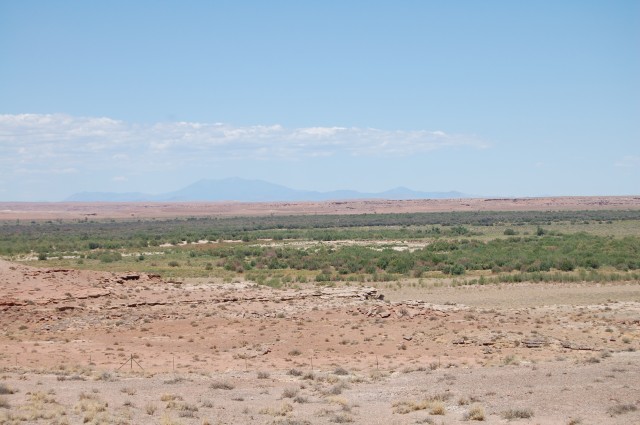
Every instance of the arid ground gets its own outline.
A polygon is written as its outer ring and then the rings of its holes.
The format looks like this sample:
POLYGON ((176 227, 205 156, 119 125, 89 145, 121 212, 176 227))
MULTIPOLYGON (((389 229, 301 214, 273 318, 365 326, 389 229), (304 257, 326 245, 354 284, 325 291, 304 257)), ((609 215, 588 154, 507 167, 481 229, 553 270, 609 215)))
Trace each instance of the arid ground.
MULTIPOLYGON (((452 424, 484 422, 502 424, 640 424, 640 282, 594 283, 532 283, 475 285, 419 284, 410 278, 394 284, 340 283, 332 287, 301 284, 295 288, 275 289, 238 278, 228 282, 215 278, 168 280, 156 275, 37 267, 0 259, 0 424, 112 424, 314 424, 337 423, 374 424, 452 424)), ((35 209, 1 206, 24 219, 76 218, 73 213, 117 217, 145 214, 144 206, 94 206, 61 213, 66 207, 56 205, 35 209)), ((564 198, 591 207, 607 201, 607 209, 639 207, 636 198, 564 198)), ((478 210, 485 200, 443 201, 433 212, 452 207, 449 203, 468 202, 478 210)), ((208 213, 199 206, 184 215, 208 213)), ((254 207, 264 215, 270 206, 254 207)), ((522 200, 532 210, 532 200, 522 200)), ((425 205, 430 201, 405 201, 425 205)), ((499 200, 514 205, 521 201, 499 200)))
POLYGON ((90 218, 161 218, 195 216, 238 216, 336 214, 356 214, 467 211, 512 211, 611 210, 640 209, 640 196, 612 196, 608 197, 493 198, 400 200, 364 200, 321 202, 274 202, 270 203, 228 202, 186 202, 164 203, 149 202, 129 203, 83 203, 79 202, 65 203, 22 203, 0 202, 0 220, 44 220, 63 219, 68 220, 90 218))

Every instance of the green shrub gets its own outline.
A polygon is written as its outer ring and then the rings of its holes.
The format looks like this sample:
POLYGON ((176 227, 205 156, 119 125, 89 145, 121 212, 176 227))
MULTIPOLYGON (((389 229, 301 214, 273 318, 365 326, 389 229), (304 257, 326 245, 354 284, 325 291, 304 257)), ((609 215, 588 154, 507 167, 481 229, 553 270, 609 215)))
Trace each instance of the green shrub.
POLYGON ((118 252, 110 251, 106 251, 100 254, 97 257, 101 263, 111 263, 116 261, 120 261, 122 259, 122 255, 118 252))

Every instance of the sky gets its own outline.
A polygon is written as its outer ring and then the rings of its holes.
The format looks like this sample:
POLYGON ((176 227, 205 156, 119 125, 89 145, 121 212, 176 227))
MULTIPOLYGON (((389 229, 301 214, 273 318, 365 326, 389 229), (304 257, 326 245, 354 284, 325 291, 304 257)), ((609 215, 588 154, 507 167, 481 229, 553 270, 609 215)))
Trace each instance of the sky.
POLYGON ((154 1, 0 0, 0 201, 59 201, 81 191, 165 193, 203 179, 241 178, 260 179, 298 189, 326 191, 344 189, 377 192, 400 186, 423 191, 457 191, 477 196, 640 195, 640 1, 434 1, 154 1))

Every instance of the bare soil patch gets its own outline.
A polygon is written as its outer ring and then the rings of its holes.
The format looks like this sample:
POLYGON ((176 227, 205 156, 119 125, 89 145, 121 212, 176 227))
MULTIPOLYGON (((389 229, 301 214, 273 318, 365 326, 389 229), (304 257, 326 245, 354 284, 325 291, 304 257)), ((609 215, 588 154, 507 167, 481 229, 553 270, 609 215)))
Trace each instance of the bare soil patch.
POLYGON ((307 286, 297 289, 277 290, 242 281, 229 283, 199 279, 171 282, 146 274, 39 269, 0 260, 0 386, 8 394, 0 394, 0 423, 179 423, 183 424, 246 423, 358 423, 362 424, 469 423, 470 411, 483 412, 486 423, 594 424, 599 423, 626 424, 640 422, 640 297, 638 284, 535 284, 389 289, 360 286, 331 288, 307 286))
POLYGON ((617 210, 640 209, 640 196, 613 196, 611 197, 558 197, 536 198, 494 198, 402 200, 367 200, 308 202, 181 202, 160 203, 156 202, 108 203, 56 203, 36 203, 0 202, 0 220, 56 220, 100 219, 163 218, 198 216, 218 216, 222 217, 235 216, 355 214, 468 211, 550 211, 573 210, 617 210))

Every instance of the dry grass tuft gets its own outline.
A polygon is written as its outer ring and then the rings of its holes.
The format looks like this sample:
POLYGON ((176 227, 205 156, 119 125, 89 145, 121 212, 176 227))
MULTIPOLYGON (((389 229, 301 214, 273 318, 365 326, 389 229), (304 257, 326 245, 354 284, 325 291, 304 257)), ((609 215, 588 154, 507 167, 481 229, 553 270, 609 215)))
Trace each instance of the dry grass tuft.
POLYGON ((637 407, 633 404, 618 404, 607 409, 607 412, 610 416, 614 416, 623 414, 635 411, 637 410, 637 407))
POLYGON ((341 367, 337 367, 334 371, 333 373, 337 375, 345 376, 350 374, 349 373, 346 369, 345 369, 341 367))
POLYGON ((285 416, 291 412, 293 411, 293 406, 290 404, 285 402, 278 408, 264 408, 259 410, 260 415, 261 414, 265 414, 273 416, 285 416))
POLYGON ((484 407, 478 404, 473 404, 470 409, 465 415, 465 419, 467 420, 484 421, 485 419, 485 412, 484 407))
POLYGON ((336 413, 329 417, 329 422, 334 423, 350 423, 354 422, 353 418, 347 414, 345 413, 336 413))
POLYGON ((0 395, 8 395, 13 394, 16 392, 11 388, 6 385, 7 384, 2 383, 0 383, 0 395))
POLYGON ((131 387, 125 387, 121 389, 121 392, 126 394, 132 396, 136 394, 136 389, 131 387))
POLYGON ((518 419, 527 419, 532 417, 535 415, 531 409, 509 409, 509 410, 502 412, 501 416, 505 419, 509 420, 518 419))
POLYGON ((171 394, 166 393, 161 396, 161 401, 166 402, 170 401, 183 400, 182 396, 171 394))
POLYGON ((430 412, 431 415, 445 415, 446 411, 446 409, 445 404, 441 401, 433 401, 431 405, 430 412))
POLYGON ((182 425, 182 423, 176 420, 169 415, 165 413, 162 417, 161 420, 161 425, 182 425))
POLYGON ((296 388, 285 388, 281 396, 283 398, 294 398, 298 393, 298 389, 296 388))
POLYGON ((430 402, 428 400, 424 400, 419 402, 411 401, 399 401, 392 404, 394 414, 395 413, 402 414, 407 414, 414 411, 422 410, 426 410, 430 406, 430 402))
POLYGON ((211 382, 210 387, 211 389, 215 389, 230 390, 234 389, 234 385, 228 382, 224 381, 216 381, 212 383, 211 382))
POLYGON ((152 416, 154 415, 157 409, 157 406, 154 404, 150 402, 145 405, 145 411, 147 415, 152 416))
POLYGON ((109 423, 110 419, 107 411, 108 403, 101 400, 97 395, 81 393, 79 397, 79 401, 75 407, 75 411, 83 415, 83 423, 109 423))
POLYGON ((0 397, 0 408, 10 409, 11 407, 9 401, 5 398, 7 397, 0 397))

